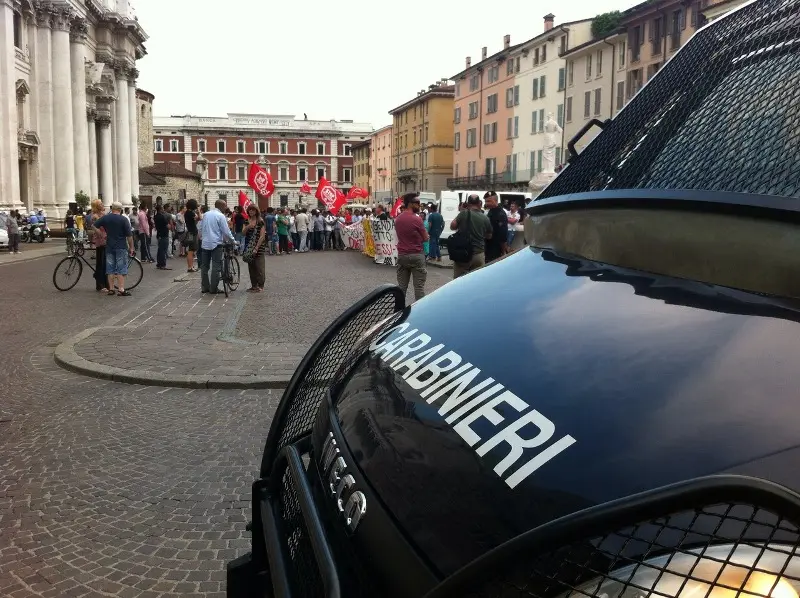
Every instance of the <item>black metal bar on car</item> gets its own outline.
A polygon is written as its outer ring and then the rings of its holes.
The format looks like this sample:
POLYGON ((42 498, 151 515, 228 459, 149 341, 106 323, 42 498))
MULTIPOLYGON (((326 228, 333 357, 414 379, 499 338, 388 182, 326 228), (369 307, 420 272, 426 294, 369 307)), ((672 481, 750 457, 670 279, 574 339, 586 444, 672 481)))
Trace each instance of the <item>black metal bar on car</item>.
POLYGON ((316 509, 313 504, 313 494, 307 478, 300 454, 294 446, 286 446, 285 453, 290 473, 296 486, 297 496, 315 556, 319 567, 327 598, 340 598, 341 594, 337 570, 323 526, 316 509))
POLYGON ((583 125, 583 126, 570 140, 567 145, 569 153, 568 161, 571 163, 577 158, 578 154, 575 148, 576 143, 594 126, 598 126, 601 130, 605 127, 608 121, 602 121, 594 118, 583 125))
POLYGON ((273 501, 265 500, 260 502, 260 511, 264 529, 264 536, 266 543, 266 549, 270 565, 271 581, 276 598, 291 598, 290 583, 286 575, 287 571, 276 518, 273 501))

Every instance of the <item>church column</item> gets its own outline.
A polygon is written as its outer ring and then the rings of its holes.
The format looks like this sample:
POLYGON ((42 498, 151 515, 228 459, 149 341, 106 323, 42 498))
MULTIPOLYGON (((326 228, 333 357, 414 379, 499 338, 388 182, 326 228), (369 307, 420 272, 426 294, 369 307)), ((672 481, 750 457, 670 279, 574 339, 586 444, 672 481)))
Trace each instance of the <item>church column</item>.
MULTIPOLYGON (((29 11, 26 15, 26 31, 30 55, 31 70, 29 77, 30 96, 27 105, 28 117, 27 128, 38 133, 39 129, 38 96, 38 74, 37 67, 38 47, 37 24, 36 14, 29 11)), ((42 202, 40 192, 38 158, 39 151, 37 147, 37 151, 33 152, 28 181, 29 185, 27 190, 28 196, 33 206, 41 208, 42 202)))
POLYGON ((97 198, 99 189, 98 182, 98 156, 97 139, 95 119, 96 117, 96 108, 89 108, 86 113, 88 118, 87 127, 89 150, 90 184, 90 197, 93 199, 97 198))
POLYGON ((138 197, 139 193, 138 160, 138 145, 137 106, 135 88, 136 90, 136 77, 139 72, 135 69, 131 69, 130 78, 128 89, 128 98, 129 114, 130 136, 129 140, 130 146, 131 170, 131 184, 132 194, 138 197))
POLYGON ((53 98, 52 102, 54 137, 55 185, 56 218, 63 217, 76 192, 75 170, 74 135, 70 55, 70 26, 71 10, 67 7, 54 8, 52 39, 52 84, 53 98))
POLYGON ((39 190, 40 203, 48 213, 54 213, 55 205, 54 156, 53 133, 52 94, 52 54, 51 35, 52 17, 48 12, 41 10, 38 15, 37 48, 34 67, 37 74, 37 87, 35 94, 38 115, 37 128, 40 143, 38 152, 39 190))
POLYGON ((113 170, 113 158, 110 109, 108 114, 98 114, 97 123, 100 129, 99 134, 99 158, 100 184, 99 188, 103 198, 103 203, 107 208, 115 200, 113 170))
POLYGON ((0 4, 0 88, 2 92, 0 96, 0 205, 19 209, 20 193, 18 134, 18 123, 15 67, 14 24, 14 10, 4 2, 0 4))
POLYGON ((124 206, 131 206, 131 178, 130 133, 128 96, 128 67, 123 63, 115 64, 117 87, 116 118, 117 162, 118 195, 116 199, 124 206))
POLYGON ((85 43, 88 29, 86 23, 83 19, 77 19, 72 22, 70 38, 71 85, 72 89, 71 108, 73 117, 74 135, 74 147, 75 189, 86 194, 90 194, 91 188, 90 163, 88 129, 84 124, 86 120, 86 68, 85 64, 86 52, 85 43))

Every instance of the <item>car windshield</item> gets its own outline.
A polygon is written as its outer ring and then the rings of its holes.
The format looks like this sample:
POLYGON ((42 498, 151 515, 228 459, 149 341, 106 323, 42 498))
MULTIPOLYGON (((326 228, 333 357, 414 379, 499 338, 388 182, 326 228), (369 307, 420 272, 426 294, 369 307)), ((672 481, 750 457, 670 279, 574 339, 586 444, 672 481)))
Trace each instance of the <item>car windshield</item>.
POLYGON ((538 198, 593 191, 629 189, 674 189, 720 191, 800 198, 800 168, 795 167, 800 143, 800 13, 796 0, 759 0, 704 28, 670 61, 548 188, 538 198))

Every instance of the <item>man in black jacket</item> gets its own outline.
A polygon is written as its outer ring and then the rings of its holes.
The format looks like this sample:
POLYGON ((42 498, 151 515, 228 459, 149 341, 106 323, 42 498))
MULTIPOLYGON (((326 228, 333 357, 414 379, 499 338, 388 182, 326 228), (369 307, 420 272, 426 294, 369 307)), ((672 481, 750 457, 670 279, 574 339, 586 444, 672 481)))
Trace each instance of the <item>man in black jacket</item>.
POLYGON ((495 191, 489 191, 484 196, 484 205, 487 211, 486 214, 490 221, 492 228, 492 237, 486 241, 485 254, 486 263, 489 263, 505 255, 508 251, 507 239, 508 237, 508 219, 505 210, 499 206, 498 197, 495 191))

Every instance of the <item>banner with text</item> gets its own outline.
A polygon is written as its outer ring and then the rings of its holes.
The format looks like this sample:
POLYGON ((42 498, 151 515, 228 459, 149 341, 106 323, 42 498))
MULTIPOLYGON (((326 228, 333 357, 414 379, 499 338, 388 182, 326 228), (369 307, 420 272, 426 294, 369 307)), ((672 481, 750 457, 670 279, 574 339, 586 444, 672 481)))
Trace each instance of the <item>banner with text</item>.
POLYGON ((383 264, 396 265, 398 260, 397 239, 394 220, 375 220, 370 222, 371 233, 375 252, 374 259, 376 263, 383 264))
POLYGON ((359 222, 354 224, 344 227, 343 232, 344 243, 346 248, 363 252, 365 248, 365 237, 363 224, 359 222))

